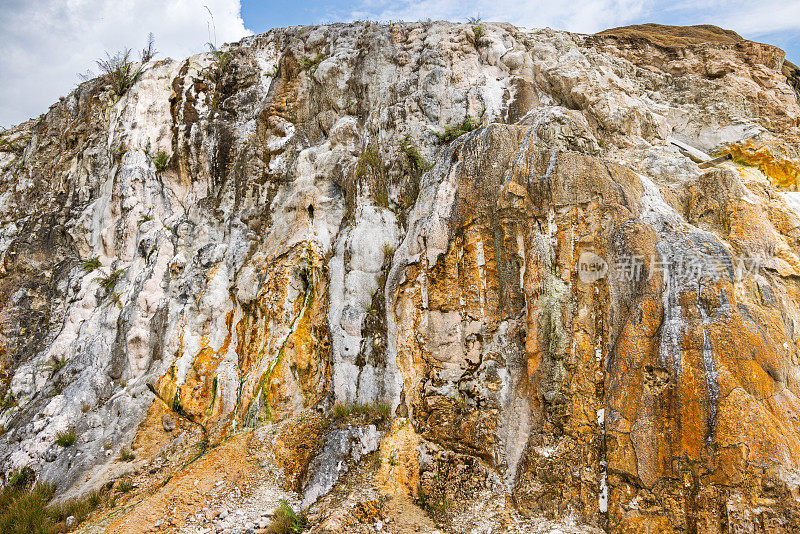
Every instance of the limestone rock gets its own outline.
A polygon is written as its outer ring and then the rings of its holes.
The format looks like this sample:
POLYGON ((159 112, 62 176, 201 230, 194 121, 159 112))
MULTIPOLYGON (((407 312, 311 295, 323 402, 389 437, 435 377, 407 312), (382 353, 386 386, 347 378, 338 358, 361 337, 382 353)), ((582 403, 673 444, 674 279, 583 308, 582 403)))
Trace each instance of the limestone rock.
POLYGON ((0 132, 0 467, 6 476, 27 467, 68 498, 124 477, 134 479, 132 496, 91 518, 93 531, 138 532, 149 528, 188 532, 259 526, 305 508, 312 532, 751 532, 792 532, 800 522, 800 170, 800 75, 780 50, 714 27, 631 26, 591 35, 519 28, 503 23, 364 23, 279 28, 192 58, 151 62, 127 94, 112 96, 102 79, 86 81, 39 118, 0 132), (670 143, 672 138, 730 160, 703 168, 670 143), (56 437, 70 429, 81 437, 71 448, 55 448, 56 437), (123 462, 113 453, 134 444, 137 462, 123 462), (590 257, 593 276, 580 274, 590 257))

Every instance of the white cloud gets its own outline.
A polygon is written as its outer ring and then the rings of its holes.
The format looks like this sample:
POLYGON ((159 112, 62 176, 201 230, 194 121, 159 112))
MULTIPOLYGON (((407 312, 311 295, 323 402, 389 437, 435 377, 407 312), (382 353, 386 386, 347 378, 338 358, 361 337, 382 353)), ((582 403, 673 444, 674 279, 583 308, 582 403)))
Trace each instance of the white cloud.
POLYGON ((650 2, 646 0, 571 0, 563 3, 550 0, 476 0, 467 4, 461 0, 363 0, 348 12, 339 12, 329 15, 331 19, 342 18, 350 20, 364 18, 383 20, 402 20, 413 21, 423 19, 463 21, 470 16, 478 16, 488 21, 502 21, 525 27, 535 28, 548 27, 586 33, 591 33, 610 27, 632 23, 639 20, 650 2))
POLYGON ((49 105, 70 91, 79 82, 77 74, 95 68, 94 60, 104 56, 106 51, 114 52, 126 47, 138 50, 144 46, 148 32, 154 32, 159 57, 181 58, 203 50, 209 38, 209 15, 205 5, 213 12, 217 43, 236 41, 250 33, 245 27, 241 17, 239 0, 5 0, 0 20, 0 125, 8 126, 45 112, 49 105))
POLYGON ((763 0, 759 2, 741 1, 734 2, 733 5, 716 2, 713 11, 717 13, 720 21, 719 25, 733 29, 742 34, 762 35, 782 31, 800 31, 800 1, 794 0, 790 1, 784 0, 763 0))
POLYGON ((465 21, 467 16, 479 16, 488 21, 505 21, 519 26, 533 28, 548 27, 582 33, 592 33, 616 26, 649 22, 668 24, 713 24, 736 31, 751 38, 780 31, 800 31, 800 0, 670 0, 569 0, 562 2, 550 0, 476 0, 466 3, 461 0, 360 0, 349 10, 334 10, 326 18, 331 20, 342 19, 403 20, 414 21, 423 19, 465 21))

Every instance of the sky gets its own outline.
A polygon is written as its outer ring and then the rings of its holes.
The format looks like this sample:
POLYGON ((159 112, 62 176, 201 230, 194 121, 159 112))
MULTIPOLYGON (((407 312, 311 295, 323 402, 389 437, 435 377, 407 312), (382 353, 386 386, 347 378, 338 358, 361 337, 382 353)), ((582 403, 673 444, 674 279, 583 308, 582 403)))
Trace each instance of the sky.
POLYGON ((467 17, 479 17, 487 21, 506 21, 523 27, 547 27, 585 33, 591 33, 617 26, 650 22, 681 25, 713 24, 736 31, 746 38, 775 45, 785 49, 790 60, 800 65, 800 0, 571 0, 567 3, 548 0, 472 0, 466 10, 464 0, 332 0, 324 3, 301 0, 0 0, 0 127, 6 127, 40 115, 53 103, 73 89, 80 80, 78 74, 96 69, 95 59, 124 48, 140 49, 145 45, 148 31, 154 34, 159 57, 181 58, 204 50, 209 40, 218 44, 236 41, 249 34, 263 32, 274 27, 358 20, 415 21, 423 19, 465 21, 467 17))

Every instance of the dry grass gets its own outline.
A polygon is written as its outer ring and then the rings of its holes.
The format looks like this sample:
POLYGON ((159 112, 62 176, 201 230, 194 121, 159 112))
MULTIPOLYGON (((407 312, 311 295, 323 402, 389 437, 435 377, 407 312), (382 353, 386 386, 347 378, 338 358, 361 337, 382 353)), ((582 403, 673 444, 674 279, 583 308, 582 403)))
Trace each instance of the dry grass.
POLYGON ((340 422, 344 422, 359 418, 377 422, 381 422, 389 420, 391 415, 391 405, 383 400, 373 404, 355 401, 346 403, 336 403, 333 408, 333 416, 336 421, 340 422))
POLYGON ((596 35, 621 39, 644 40, 661 47, 676 48, 707 43, 732 44, 744 39, 734 31, 723 29, 712 25, 674 26, 649 23, 647 24, 626 26, 604 30, 596 35))

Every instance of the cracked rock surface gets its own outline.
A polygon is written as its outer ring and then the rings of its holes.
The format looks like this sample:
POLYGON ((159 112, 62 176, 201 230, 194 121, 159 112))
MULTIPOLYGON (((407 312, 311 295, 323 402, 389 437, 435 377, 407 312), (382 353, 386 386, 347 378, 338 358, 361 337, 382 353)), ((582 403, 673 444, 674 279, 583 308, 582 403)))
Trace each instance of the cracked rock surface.
POLYGON ((0 132, 0 464, 5 479, 26 466, 66 498, 125 479, 134 487, 75 527, 82 532, 266 532, 282 505, 304 510, 310 532, 687 532, 795 532, 800 521, 800 135, 799 71, 778 49, 711 26, 678 28, 648 25, 587 35, 493 24, 359 23, 279 28, 188 59, 150 61, 138 82, 118 98, 101 77, 84 83, 40 117, 0 132), (672 143, 673 139, 730 160, 702 168, 672 143), (599 258, 607 270, 587 280, 583 257, 599 258), (57 437, 72 429, 76 443, 60 446, 57 437))

